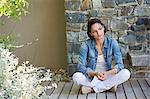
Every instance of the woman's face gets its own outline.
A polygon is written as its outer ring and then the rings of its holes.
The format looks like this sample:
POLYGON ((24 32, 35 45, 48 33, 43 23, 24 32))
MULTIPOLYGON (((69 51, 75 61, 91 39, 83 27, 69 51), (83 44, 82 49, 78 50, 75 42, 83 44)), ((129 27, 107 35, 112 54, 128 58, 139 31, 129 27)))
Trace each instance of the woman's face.
POLYGON ((91 28, 91 36, 95 38, 95 40, 105 39, 104 38, 104 25, 103 27, 100 23, 96 23, 92 25, 91 28))

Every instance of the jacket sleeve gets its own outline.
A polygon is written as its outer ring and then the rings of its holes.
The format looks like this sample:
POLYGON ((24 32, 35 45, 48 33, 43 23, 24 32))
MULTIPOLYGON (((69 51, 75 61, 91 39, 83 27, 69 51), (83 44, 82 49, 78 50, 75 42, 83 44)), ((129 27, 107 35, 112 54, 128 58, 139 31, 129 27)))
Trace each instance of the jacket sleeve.
POLYGON ((118 72, 122 69, 124 68, 123 60, 122 59, 122 55, 117 41, 113 39, 113 47, 112 45, 113 49, 114 56, 115 62, 115 68, 116 68, 118 72))
POLYGON ((88 49, 88 44, 87 46, 86 42, 85 42, 81 45, 79 53, 78 67, 78 71, 83 73, 84 74, 89 74, 87 73, 93 70, 85 65, 87 65, 87 61, 88 49))

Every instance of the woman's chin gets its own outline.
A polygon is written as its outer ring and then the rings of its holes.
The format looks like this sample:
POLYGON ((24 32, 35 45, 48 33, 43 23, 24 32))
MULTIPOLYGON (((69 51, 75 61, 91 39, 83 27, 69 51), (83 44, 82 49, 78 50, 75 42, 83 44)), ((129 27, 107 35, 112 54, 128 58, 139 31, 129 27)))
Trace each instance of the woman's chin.
POLYGON ((104 37, 101 36, 97 38, 99 39, 100 40, 104 37))

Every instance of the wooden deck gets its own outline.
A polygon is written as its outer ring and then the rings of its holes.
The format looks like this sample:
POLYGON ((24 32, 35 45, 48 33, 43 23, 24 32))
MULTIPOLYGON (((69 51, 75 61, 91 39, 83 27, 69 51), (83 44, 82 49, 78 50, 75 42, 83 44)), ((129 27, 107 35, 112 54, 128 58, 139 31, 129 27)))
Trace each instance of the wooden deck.
POLYGON ((63 82, 59 82, 58 87, 58 88, 51 90, 50 90, 46 92, 50 95, 49 99, 150 99, 150 79, 133 79, 133 78, 129 80, 123 84, 119 85, 116 93, 111 93, 113 92, 108 91, 101 93, 99 93, 95 94, 97 93, 84 94, 84 95, 79 93, 79 87, 78 87, 74 84, 72 83, 74 82, 66 82, 68 83, 63 82))

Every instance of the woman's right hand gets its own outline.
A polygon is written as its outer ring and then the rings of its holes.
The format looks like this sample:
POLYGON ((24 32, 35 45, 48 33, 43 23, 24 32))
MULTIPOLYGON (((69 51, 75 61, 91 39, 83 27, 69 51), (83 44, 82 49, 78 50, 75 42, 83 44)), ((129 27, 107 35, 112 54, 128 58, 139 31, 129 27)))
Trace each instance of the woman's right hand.
POLYGON ((97 73, 93 71, 92 71, 88 73, 88 76, 93 77, 97 75, 97 73))
POLYGON ((96 77, 100 80, 105 80, 106 78, 104 73, 100 72, 96 72, 96 77))

